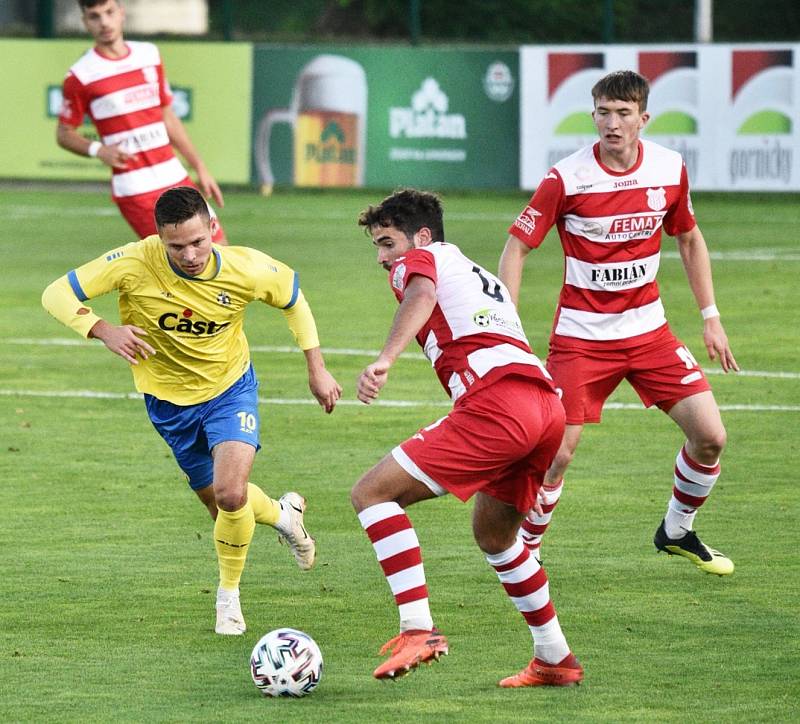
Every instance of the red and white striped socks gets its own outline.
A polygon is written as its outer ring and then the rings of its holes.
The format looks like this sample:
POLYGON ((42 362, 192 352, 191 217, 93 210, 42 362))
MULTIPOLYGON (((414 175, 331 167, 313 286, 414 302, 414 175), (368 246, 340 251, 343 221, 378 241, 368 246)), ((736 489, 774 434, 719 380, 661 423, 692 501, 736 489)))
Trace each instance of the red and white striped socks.
POLYGON ((418 538, 408 517, 402 508, 395 502, 387 502, 370 506, 359 513, 358 518, 370 539, 399 609, 401 631, 415 630, 433 630, 433 624, 429 606, 428 594, 418 538))
POLYGON ((532 508, 522 522, 520 529, 520 536, 524 544, 537 560, 541 560, 540 549, 542 538, 550 523, 553 511, 559 501, 563 488, 563 479, 554 487, 541 487, 539 495, 542 504, 543 514, 539 515, 532 508))
POLYGON ((687 531, 692 530, 693 522, 698 508, 704 504, 719 476, 721 468, 718 462, 712 466, 701 464, 689 457, 684 445, 677 455, 674 473, 674 485, 672 494, 664 521, 666 535, 674 539, 683 537, 687 531))
POLYGON ((555 664, 561 662, 569 654, 570 650, 559 624, 555 609, 550 599, 548 579, 544 570, 519 538, 510 549, 496 555, 486 555, 486 559, 495 570, 508 595, 527 623, 532 634, 534 645, 534 656, 542 662, 555 664))

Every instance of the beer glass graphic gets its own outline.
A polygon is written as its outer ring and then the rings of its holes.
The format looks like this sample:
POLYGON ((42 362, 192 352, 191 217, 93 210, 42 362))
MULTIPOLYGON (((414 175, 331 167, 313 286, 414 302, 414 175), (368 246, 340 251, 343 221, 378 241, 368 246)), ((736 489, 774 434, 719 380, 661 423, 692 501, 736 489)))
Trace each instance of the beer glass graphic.
POLYGON ((289 123, 293 134, 293 183, 298 186, 362 186, 364 181, 367 96, 366 74, 362 66, 352 59, 336 55, 324 54, 316 57, 303 67, 296 80, 289 108, 280 108, 268 110, 260 121, 256 139, 256 162, 263 189, 268 194, 275 180, 270 155, 272 129, 276 123, 289 123))

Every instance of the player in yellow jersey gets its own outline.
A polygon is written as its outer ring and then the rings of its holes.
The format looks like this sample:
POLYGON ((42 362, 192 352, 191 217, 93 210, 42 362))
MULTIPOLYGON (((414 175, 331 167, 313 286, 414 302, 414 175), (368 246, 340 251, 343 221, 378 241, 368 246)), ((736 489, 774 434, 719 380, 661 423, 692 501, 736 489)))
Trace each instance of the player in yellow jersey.
POLYGON ((280 309, 305 356, 311 392, 327 413, 333 412, 342 389, 324 365, 314 320, 292 269, 254 248, 213 246, 208 206, 196 188, 180 187, 165 191, 155 205, 158 235, 115 249, 69 272, 48 286, 42 297, 43 306, 57 319, 85 337, 96 338, 131 364, 136 388, 144 394, 147 411, 154 426, 170 446, 192 489, 211 513, 220 574, 216 605, 216 633, 240 636, 246 629, 239 601, 239 582, 256 523, 272 525, 289 545, 301 569, 312 567, 316 548, 303 523, 305 499, 293 491, 274 501, 248 479, 259 443, 258 386, 243 328, 245 307, 255 300, 280 309), (117 326, 99 317, 84 302, 114 290, 118 293, 121 324, 117 326))

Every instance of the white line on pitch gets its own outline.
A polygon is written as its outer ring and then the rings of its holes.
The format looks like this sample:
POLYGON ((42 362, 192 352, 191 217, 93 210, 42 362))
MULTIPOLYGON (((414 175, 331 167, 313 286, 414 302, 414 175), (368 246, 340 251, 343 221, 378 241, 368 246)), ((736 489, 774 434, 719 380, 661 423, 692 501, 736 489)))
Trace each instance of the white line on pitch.
MULTIPOLYGON (((123 393, 83 390, 42 391, 26 390, 0 389, 0 396, 9 397, 69 398, 84 399, 118 399, 133 400, 142 399, 142 394, 133 392, 123 393)), ((800 405, 761 405, 723 404, 718 407, 723 411, 778 412, 800 412, 800 405)), ((451 403, 445 400, 429 401, 389 400, 377 400, 372 406, 403 408, 442 407, 451 407, 451 403)), ((316 400, 309 398, 259 398, 260 404, 298 406, 317 405, 316 400)), ((604 404, 604 410, 647 410, 641 403, 618 403, 612 402, 604 404)), ((337 404, 341 406, 362 406, 358 400, 340 400, 337 404)))
MULTIPOLYGON (((86 340, 78 338, 12 338, 5 340, 0 340, 0 344, 27 346, 79 346, 101 348, 103 344, 96 340, 86 340)), ((789 379, 800 379, 800 372, 775 371, 742 370, 738 373, 730 373, 731 378, 737 376, 748 377, 789 379)), ((327 355, 378 357, 379 350, 348 348, 336 348, 322 347, 322 352, 327 355)), ((250 345, 250 351, 264 353, 300 353, 299 348, 293 346, 259 345, 250 345)), ((409 352, 401 355, 404 359, 427 360, 422 353, 409 352)), ((720 368, 710 366, 703 369, 707 375, 718 375, 725 374, 720 368)))

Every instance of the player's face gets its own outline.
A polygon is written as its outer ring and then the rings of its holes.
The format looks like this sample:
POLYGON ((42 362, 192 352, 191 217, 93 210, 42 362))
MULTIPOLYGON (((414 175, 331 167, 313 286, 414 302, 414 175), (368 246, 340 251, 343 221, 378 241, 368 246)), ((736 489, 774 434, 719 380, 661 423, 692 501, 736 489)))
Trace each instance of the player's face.
POLYGON ((164 245, 169 258, 173 266, 190 276, 197 276, 203 272, 209 260, 212 248, 212 233, 210 221, 199 214, 178 225, 168 224, 159 228, 159 234, 164 245))
POLYGON ((376 224, 370 229, 374 244, 377 249, 377 262, 388 272, 398 257, 402 256, 415 247, 414 238, 409 239, 405 232, 398 229, 393 226, 386 227, 376 224))
POLYGON ((122 38, 123 26, 125 15, 124 10, 117 0, 107 0, 103 3, 84 9, 82 14, 85 27, 92 36, 97 44, 101 46, 112 46, 122 38))
POLYGON ((638 103, 629 101, 611 100, 601 96, 597 102, 593 114, 593 118, 600 137, 601 148, 613 156, 630 150, 638 144, 639 134, 649 118, 649 113, 640 111, 638 103))

